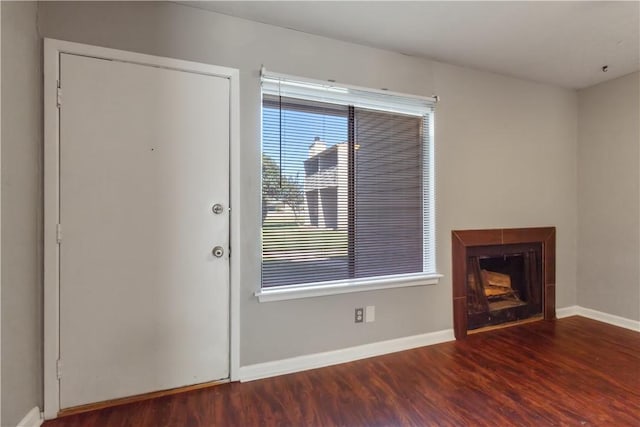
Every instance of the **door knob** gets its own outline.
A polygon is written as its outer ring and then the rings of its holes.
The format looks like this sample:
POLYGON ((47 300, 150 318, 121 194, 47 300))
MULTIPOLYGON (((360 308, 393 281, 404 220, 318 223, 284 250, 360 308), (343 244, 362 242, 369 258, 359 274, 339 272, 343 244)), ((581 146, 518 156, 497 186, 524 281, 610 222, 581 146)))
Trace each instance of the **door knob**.
POLYGON ((219 246, 217 246, 213 248, 212 253, 215 257, 220 258, 224 255, 224 251, 223 247, 219 246))

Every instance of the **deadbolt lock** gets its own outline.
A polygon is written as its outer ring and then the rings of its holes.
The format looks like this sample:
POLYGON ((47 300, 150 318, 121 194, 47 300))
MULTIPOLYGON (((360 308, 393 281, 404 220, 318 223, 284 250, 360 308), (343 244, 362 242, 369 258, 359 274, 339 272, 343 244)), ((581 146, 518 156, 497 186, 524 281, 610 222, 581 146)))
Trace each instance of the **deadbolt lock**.
POLYGON ((218 203, 217 203, 213 205, 212 210, 214 214, 220 214, 222 213, 224 209, 222 205, 218 203))
POLYGON ((217 246, 213 248, 212 253, 215 257, 220 258, 224 255, 224 251, 223 247, 219 246, 217 246))

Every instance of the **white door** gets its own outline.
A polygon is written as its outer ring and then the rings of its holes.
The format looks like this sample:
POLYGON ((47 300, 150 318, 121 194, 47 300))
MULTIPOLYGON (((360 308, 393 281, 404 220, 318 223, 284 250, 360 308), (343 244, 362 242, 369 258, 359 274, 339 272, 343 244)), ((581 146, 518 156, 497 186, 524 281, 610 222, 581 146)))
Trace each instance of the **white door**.
POLYGON ((229 209, 229 82, 227 78, 62 53, 60 60, 61 105, 60 110, 60 215, 61 230, 60 257, 60 409, 117 398, 227 378, 229 374, 229 209), (211 251, 218 245, 225 253, 217 258, 211 251), (212 206, 217 203, 224 207, 222 213, 213 213, 212 206))

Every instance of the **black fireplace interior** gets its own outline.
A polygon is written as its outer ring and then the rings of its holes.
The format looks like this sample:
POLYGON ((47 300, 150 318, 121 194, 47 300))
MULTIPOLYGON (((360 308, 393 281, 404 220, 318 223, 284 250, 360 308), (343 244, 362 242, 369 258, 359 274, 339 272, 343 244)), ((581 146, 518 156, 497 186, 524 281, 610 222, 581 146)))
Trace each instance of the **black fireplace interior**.
POLYGON ((529 244, 499 245, 469 247, 467 253, 467 286, 468 330, 494 325, 521 320, 542 314, 542 246, 539 242, 529 244))

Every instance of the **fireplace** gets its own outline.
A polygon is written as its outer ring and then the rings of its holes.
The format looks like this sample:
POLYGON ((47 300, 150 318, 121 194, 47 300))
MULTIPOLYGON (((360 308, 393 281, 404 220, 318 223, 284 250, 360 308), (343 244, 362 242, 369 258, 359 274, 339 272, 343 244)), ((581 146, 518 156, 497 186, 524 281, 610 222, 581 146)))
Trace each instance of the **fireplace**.
POLYGON ((472 230, 458 230, 452 232, 454 332, 457 339, 464 338, 471 331, 503 324, 538 318, 551 319, 555 318, 555 227, 539 228, 472 230))

